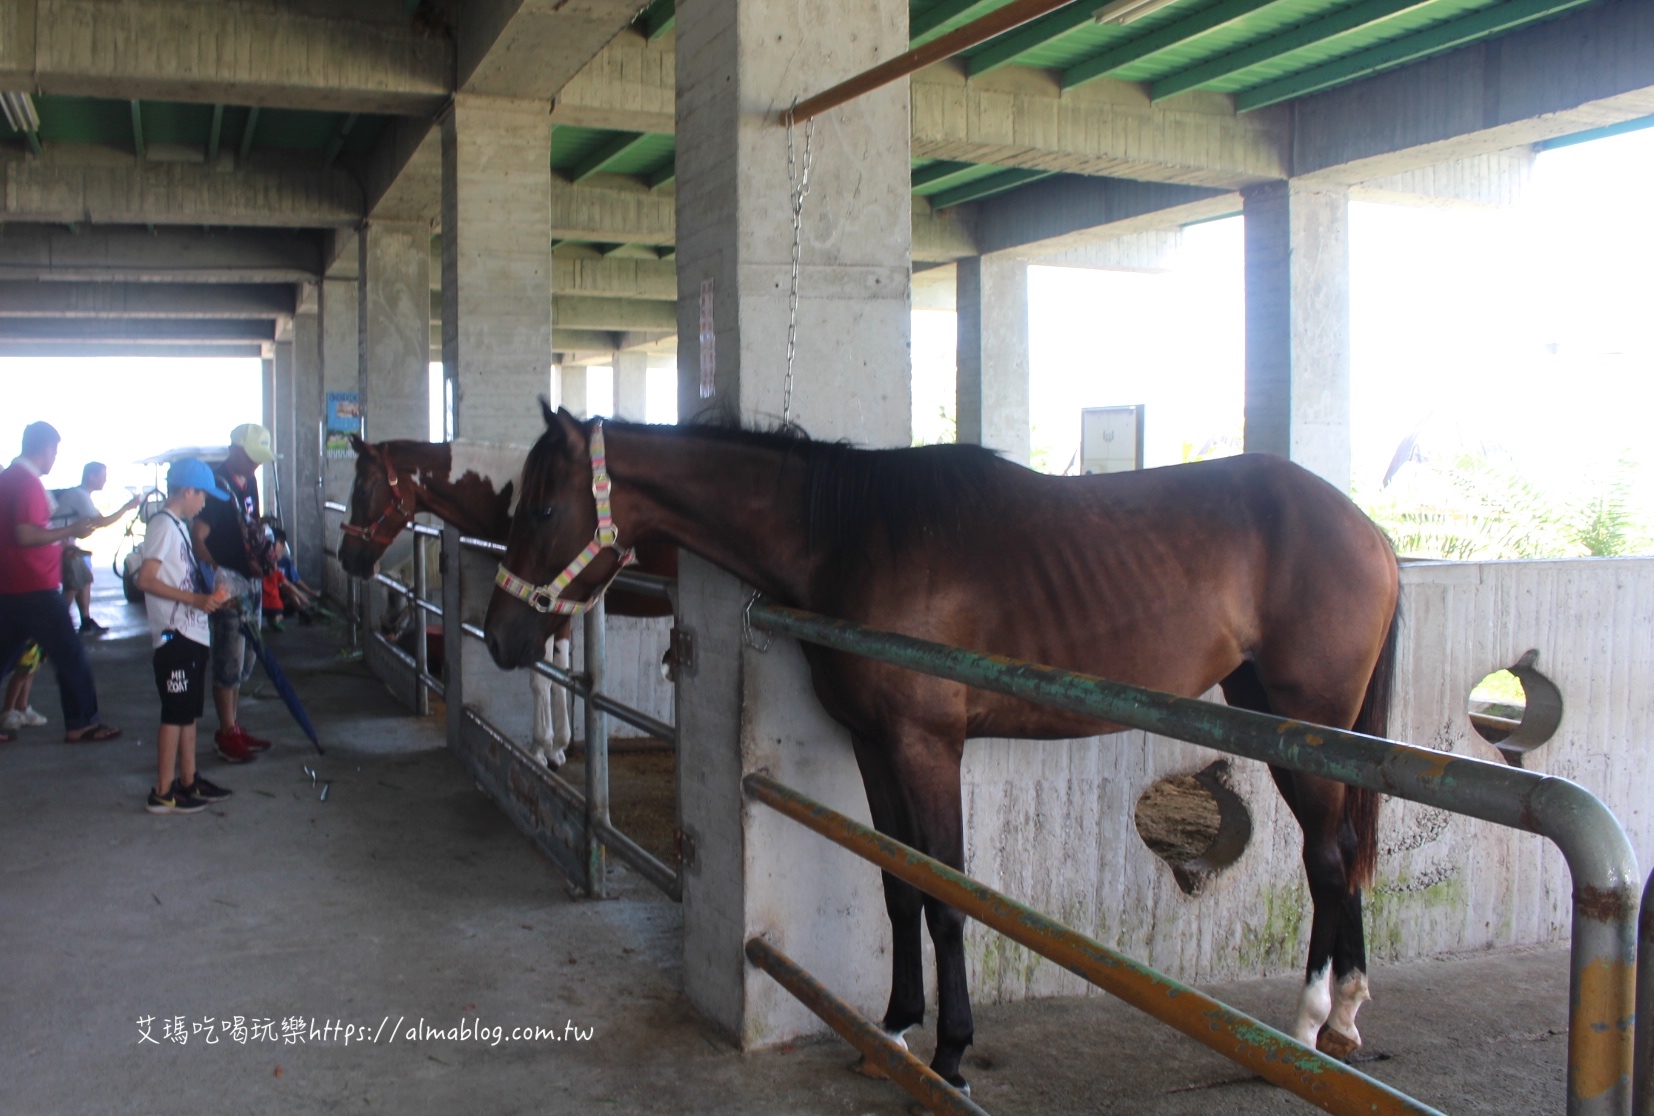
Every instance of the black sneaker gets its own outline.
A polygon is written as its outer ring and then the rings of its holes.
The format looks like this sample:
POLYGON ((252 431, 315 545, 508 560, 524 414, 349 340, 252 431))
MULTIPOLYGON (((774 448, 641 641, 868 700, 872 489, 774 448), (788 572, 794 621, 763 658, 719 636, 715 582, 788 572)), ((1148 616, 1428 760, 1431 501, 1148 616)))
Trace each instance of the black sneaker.
POLYGON ((198 812, 207 808, 208 803, 202 799, 181 792, 175 783, 165 796, 157 794, 152 788, 149 793, 146 811, 154 814, 185 814, 198 812))
POLYGON ((107 633, 108 628, 89 617, 83 620, 78 629, 80 634, 90 634, 101 635, 107 633))
POLYGON ((224 800, 234 794, 231 790, 224 788, 197 774, 193 784, 185 787, 175 780, 172 790, 185 796, 201 800, 210 804, 224 800))

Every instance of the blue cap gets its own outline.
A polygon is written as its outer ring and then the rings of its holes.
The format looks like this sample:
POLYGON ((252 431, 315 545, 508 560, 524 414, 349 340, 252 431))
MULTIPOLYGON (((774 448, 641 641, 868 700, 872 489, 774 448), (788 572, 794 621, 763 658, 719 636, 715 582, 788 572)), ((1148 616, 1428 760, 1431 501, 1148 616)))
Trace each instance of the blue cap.
POLYGON ((230 500, 230 494, 219 487, 211 469, 199 458, 190 457, 177 460, 170 467, 167 480, 169 496, 187 488, 202 489, 209 497, 220 500, 230 500))

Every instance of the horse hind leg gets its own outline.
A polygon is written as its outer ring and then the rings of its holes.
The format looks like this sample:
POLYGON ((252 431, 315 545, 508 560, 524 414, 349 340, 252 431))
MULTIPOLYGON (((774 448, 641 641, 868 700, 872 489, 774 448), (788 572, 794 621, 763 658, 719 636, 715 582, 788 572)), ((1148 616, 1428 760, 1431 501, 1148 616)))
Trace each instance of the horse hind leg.
MULTIPOLYGON (((1291 1033, 1300 1042, 1336 1057, 1346 1057, 1362 1044, 1354 1016, 1368 995, 1360 891, 1348 885, 1356 835, 1344 812, 1346 788, 1341 784, 1271 767, 1271 776, 1304 832, 1303 858, 1313 909, 1304 983, 1291 1033)), ((1266 713, 1281 713, 1250 661, 1223 680, 1222 687, 1229 705, 1266 713)), ((1325 724, 1327 716, 1302 715, 1325 724)))
MULTIPOLYGON (((919 890, 889 874, 882 874, 887 913, 892 929, 892 973, 890 999, 881 1026, 888 1036, 905 1048, 905 1031, 924 1022, 925 1005, 921 919, 924 897, 919 890)), ((887 836, 910 845, 915 843, 911 814, 888 755, 857 736, 853 745, 863 780, 875 829, 887 836)), ((866 1076, 881 1078, 887 1076, 864 1058, 853 1067, 866 1076)))

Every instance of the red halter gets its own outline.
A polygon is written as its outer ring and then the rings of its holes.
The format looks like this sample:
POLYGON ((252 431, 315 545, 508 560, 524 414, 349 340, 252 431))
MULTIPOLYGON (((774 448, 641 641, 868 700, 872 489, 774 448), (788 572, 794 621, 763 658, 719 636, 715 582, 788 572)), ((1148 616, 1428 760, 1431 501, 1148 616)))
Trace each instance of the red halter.
POLYGON ((376 521, 365 529, 348 522, 341 525, 343 534, 360 539, 383 550, 394 541, 412 518, 416 509, 418 496, 415 483, 410 479, 403 485, 388 457, 377 453, 378 460, 384 468, 392 497, 386 509, 376 521))

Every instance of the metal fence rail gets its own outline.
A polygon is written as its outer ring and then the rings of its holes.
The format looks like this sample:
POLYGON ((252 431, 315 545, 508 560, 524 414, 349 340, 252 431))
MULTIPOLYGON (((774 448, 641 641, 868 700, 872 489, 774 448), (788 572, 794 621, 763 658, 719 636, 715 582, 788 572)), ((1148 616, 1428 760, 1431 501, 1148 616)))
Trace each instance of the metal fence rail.
POLYGON ((748 607, 751 626, 1108 722, 1155 733, 1542 835, 1559 846, 1573 878, 1568 1094, 1569 1116, 1624 1116, 1631 1108, 1639 875, 1634 854, 1620 824, 1600 800, 1568 780, 1348 732, 1161 693, 1064 670, 937 644, 759 601, 748 607))
MULTIPOLYGON (((682 901, 682 874, 653 855, 613 824, 610 812, 608 716, 612 717, 676 746, 677 729, 602 692, 606 665, 606 610, 601 602, 584 614, 585 670, 579 674, 540 660, 531 669, 578 697, 584 703, 585 793, 579 797, 585 817, 587 836, 585 852, 588 889, 594 896, 602 896, 606 853, 611 853, 675 901, 682 901)), ((622 576, 628 589, 669 598, 672 582, 668 579, 628 572, 622 576)), ((503 544, 461 535, 460 546, 497 556, 506 552, 503 544)), ((486 634, 475 625, 463 622, 459 629, 469 638, 484 642, 486 634)))
MULTIPOLYGON (((586 818, 583 856, 591 893, 602 895, 605 853, 612 852, 625 864, 677 902, 682 900, 681 875, 613 825, 609 810, 607 717, 611 716, 675 747, 677 728, 601 692, 606 659, 602 605, 586 613, 586 670, 582 673, 569 672, 542 660, 531 668, 585 702, 586 789, 584 793, 534 760, 531 752, 469 704, 461 715, 554 793, 586 818)), ((412 656, 378 631, 368 638, 413 675, 417 713, 429 713, 428 693, 446 698, 445 684, 429 672, 425 617, 444 618, 444 606, 430 599, 425 548, 417 543, 412 549, 413 585, 377 572, 369 581, 405 598, 415 617, 417 638, 412 656)), ((628 590, 670 600, 675 586, 671 579, 625 570, 615 583, 628 590)), ((498 557, 507 547, 491 540, 458 535, 459 546, 498 557)), ((349 575, 352 642, 356 646, 362 579, 349 575)), ((442 529, 411 521, 407 526, 418 538, 442 538, 442 529)), ((481 641, 485 634, 475 625, 460 623, 462 635, 481 641)), ((328 511, 349 514, 345 505, 329 501, 323 504, 328 511)))

